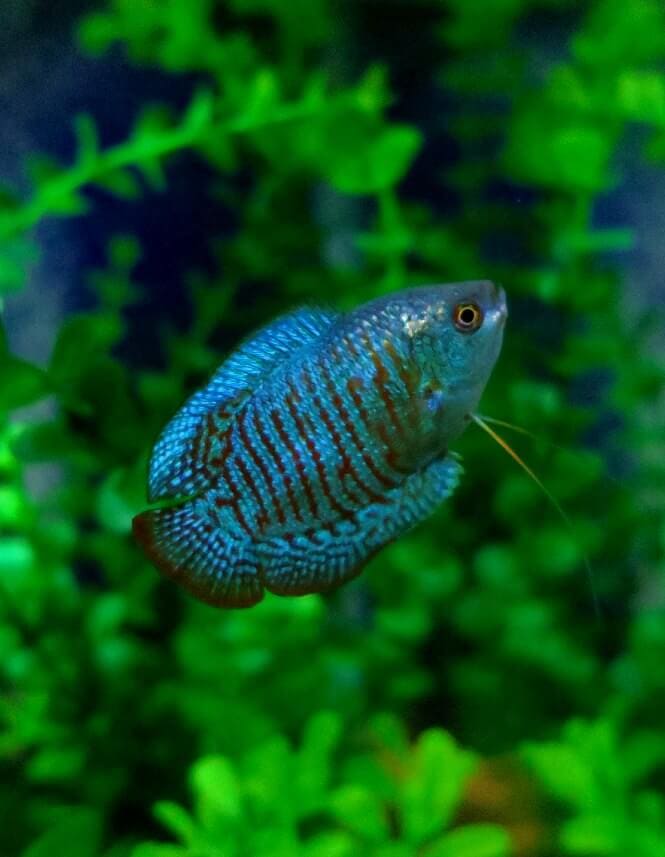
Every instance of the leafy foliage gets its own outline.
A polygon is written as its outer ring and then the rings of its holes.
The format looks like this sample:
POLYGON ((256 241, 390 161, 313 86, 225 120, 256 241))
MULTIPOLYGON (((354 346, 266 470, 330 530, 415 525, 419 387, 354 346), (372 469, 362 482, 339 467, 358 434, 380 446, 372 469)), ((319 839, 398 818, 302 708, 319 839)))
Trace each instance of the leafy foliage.
POLYGON ((74 118, 77 154, 68 167, 33 155, 27 164, 32 186, 25 200, 10 190, 0 193, 0 297, 20 288, 37 256, 32 229, 47 217, 84 217, 93 186, 129 201, 167 187, 184 151, 205 161, 235 222, 233 233, 216 242, 218 271, 188 284, 191 318, 185 329, 163 329, 163 369, 136 368, 120 358, 123 343, 137 335, 130 310, 147 296, 136 275, 141 249, 132 236, 118 236, 109 247, 107 267, 90 275, 94 307, 63 322, 48 367, 33 367, 0 344, 0 800, 7 820, 0 828, 0 852, 28 857, 205 857, 244 855, 491 857, 506 855, 660 855, 664 836, 665 622, 648 594, 662 589, 665 507, 661 402, 665 367, 644 341, 645 322, 624 310, 619 254, 636 241, 630 225, 597 226, 596 202, 621 183, 620 154, 637 125, 645 158, 657 169, 665 154, 665 12, 659 0, 487 0, 482 7, 460 0, 435 2, 438 67, 420 72, 448 104, 445 126, 408 124, 385 69, 369 62, 353 79, 323 70, 348 35, 333 3, 265 0, 108 0, 78 28, 82 49, 99 54, 118 43, 130 59, 194 81, 189 108, 176 117, 163 105, 145 105, 125 143, 100 147, 93 117, 74 118), (534 446, 540 474, 575 520, 575 538, 551 516, 535 486, 482 437, 469 432, 461 444, 467 475, 456 497, 427 524, 380 555, 360 579, 330 598, 268 599, 251 611, 223 613, 194 602, 158 577, 130 540, 130 518, 143 507, 147 454, 159 429, 185 398, 247 330, 303 299, 348 306, 405 284, 489 276, 506 284, 513 313, 502 358, 482 408, 554 440, 557 447, 534 446), (555 58, 524 33, 554 23, 567 37, 555 58), (603 613, 596 622, 581 572, 583 552, 591 558, 603 613), (405 180, 423 162, 434 165, 426 196, 405 180), (606 470, 619 462, 625 486, 607 480, 606 470), (34 491, 35 473, 50 471, 48 490, 34 491))
POLYGON ((422 847, 428 856, 468 852, 498 857, 509 852, 508 834, 499 827, 485 824, 466 825, 446 833, 474 763, 469 754, 456 748, 449 736, 437 729, 423 733, 414 749, 408 747, 395 722, 378 719, 368 732, 376 746, 371 753, 356 754, 348 759, 340 781, 335 783, 333 757, 342 726, 337 716, 321 712, 308 723, 301 748, 294 753, 281 737, 273 737, 254 748, 234 766, 225 756, 206 756, 196 762, 189 776, 194 795, 195 817, 174 803, 156 803, 155 814, 183 845, 176 848, 155 843, 140 845, 133 852, 134 857, 206 854, 228 857, 235 854, 305 855, 408 854, 422 847), (386 744, 381 735, 384 731, 400 737, 396 746, 386 744), (390 829, 387 807, 392 807, 394 831, 390 829), (448 771, 445 780, 439 776, 441 769, 448 771))

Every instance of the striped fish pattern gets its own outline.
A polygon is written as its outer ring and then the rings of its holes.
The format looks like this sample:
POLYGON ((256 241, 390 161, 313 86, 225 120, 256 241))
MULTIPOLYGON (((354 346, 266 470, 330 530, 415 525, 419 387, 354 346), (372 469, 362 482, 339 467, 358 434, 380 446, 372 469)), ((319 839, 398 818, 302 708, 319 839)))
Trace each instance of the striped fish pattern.
POLYGON ((420 287, 376 300, 347 314, 311 309, 296 310, 258 332, 227 359, 204 389, 194 395, 165 429, 153 450, 149 481, 149 501, 161 501, 167 507, 145 511, 133 520, 134 535, 159 570, 211 605, 233 607, 250 606, 261 600, 265 590, 286 596, 326 591, 355 576, 376 551, 424 518, 455 489, 462 467, 448 450, 448 445, 464 428, 499 354, 506 298, 491 282, 480 282, 420 287))

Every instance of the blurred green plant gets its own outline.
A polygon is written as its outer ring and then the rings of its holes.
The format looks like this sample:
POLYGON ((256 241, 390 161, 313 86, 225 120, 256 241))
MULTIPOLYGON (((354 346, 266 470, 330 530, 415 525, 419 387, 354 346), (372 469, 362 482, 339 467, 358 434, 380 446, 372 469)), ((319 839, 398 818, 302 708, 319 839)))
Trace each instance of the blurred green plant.
POLYGON ((131 60, 195 79, 189 108, 176 118, 162 105, 145 106, 124 144, 100 147, 93 117, 75 119, 77 152, 69 167, 33 154, 28 163, 32 191, 23 199, 10 189, 0 193, 0 298, 21 287, 37 257, 32 228, 48 217, 84 217, 91 185, 128 200, 165 189, 183 151, 203 158, 216 178, 213 190, 235 216, 234 233, 217 244, 218 275, 190 278, 191 324, 162 330, 164 370, 136 370, 118 359, 119 347, 133 331, 128 310, 145 296, 134 274, 142 250, 131 235, 111 241, 106 269, 90 274, 95 308, 65 320, 45 369, 18 359, 0 336, 0 614, 0 854, 144 857, 284 854, 455 857, 662 854, 665 759, 663 748, 665 621, 656 596, 662 586, 665 510, 662 416, 663 363, 644 347, 645 320, 632 317, 623 304, 616 256, 636 240, 630 228, 595 226, 595 202, 620 183, 619 158, 631 129, 641 125, 644 155, 656 165, 665 161, 665 10, 659 0, 485 0, 482 10, 464 0, 438 0, 440 68, 423 68, 423 80, 435 79, 450 106, 443 129, 435 116, 428 134, 395 120, 386 69, 372 64, 341 81, 332 59, 354 20, 325 0, 165 0, 161 3, 109 0, 80 23, 82 48, 98 54, 118 42, 131 60), (575 517, 575 540, 549 513, 535 487, 478 434, 463 438, 466 477, 456 497, 432 521, 379 556, 361 579, 330 598, 268 599, 250 612, 219 613, 193 601, 159 578, 130 541, 130 517, 143 507, 147 454, 160 427, 223 357, 217 348, 300 300, 347 306, 408 283, 489 276, 507 284, 513 313, 502 360, 482 407, 556 442, 557 449, 536 444, 539 473, 575 517), (438 144, 453 137, 460 154, 436 167, 438 184, 423 201, 400 187, 423 146, 436 161, 438 144), (604 614, 596 623, 580 570, 582 550, 591 557, 604 614), (345 207, 348 249, 336 253, 336 226, 322 215, 323 200, 345 207), (555 56, 526 32, 568 33, 555 56), (627 464, 626 489, 605 481, 607 461, 627 464), (527 774, 528 800, 518 779, 497 775, 506 757, 527 774), (588 408, 581 394, 599 374, 608 380, 588 408), (56 467, 47 491, 32 489, 40 470, 56 467), (175 842, 157 842, 151 806, 175 842), (454 197, 451 215, 435 212, 438 195, 454 197), (599 431, 610 416, 624 425, 610 436, 599 431), (186 770, 194 803, 187 811, 186 770))
POLYGON ((572 721, 566 726, 563 741, 525 746, 524 755, 550 793, 568 808, 571 815, 561 826, 559 840, 564 853, 576 855, 617 855, 632 854, 647 857, 656 857, 662 853, 665 836, 665 801, 662 794, 652 789, 638 789, 640 784, 665 761, 665 737, 659 732, 639 731, 625 746, 621 746, 611 721, 601 720, 594 723, 572 721))
POLYGON ((472 854, 500 857, 509 853, 508 833, 497 825, 469 824, 443 833, 453 819, 474 764, 472 756, 456 747, 450 736, 438 729, 422 733, 416 746, 410 749, 398 723, 380 717, 368 730, 375 746, 371 753, 357 754, 347 760, 341 772, 335 770, 334 755, 342 727, 337 715, 319 713, 308 723, 300 750, 294 753, 280 736, 256 746, 235 765, 222 755, 200 758, 189 775, 194 797, 194 818, 177 804, 166 802, 155 804, 155 815, 183 845, 142 844, 134 849, 132 857, 189 857, 200 854, 221 857, 246 854, 280 856, 300 854, 321 857, 363 854, 397 857, 419 853, 433 857, 472 854))

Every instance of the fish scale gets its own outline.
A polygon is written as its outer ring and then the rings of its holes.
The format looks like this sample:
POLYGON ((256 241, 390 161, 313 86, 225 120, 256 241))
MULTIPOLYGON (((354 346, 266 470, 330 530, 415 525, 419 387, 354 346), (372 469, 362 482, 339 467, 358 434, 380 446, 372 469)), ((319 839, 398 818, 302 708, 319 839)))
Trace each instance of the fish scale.
MULTIPOLYGON (((333 401, 331 371, 346 374, 358 366, 348 354, 345 367, 343 359, 334 365, 334 370, 328 367, 333 345, 330 350, 316 354, 312 362, 304 367, 298 364, 291 366, 278 388, 282 388, 275 401, 273 411, 279 415, 279 424, 282 429, 285 469, 290 461, 301 482, 301 492, 310 525, 321 524, 352 513, 354 499, 357 506, 368 501, 359 490, 353 491, 351 496, 341 475, 345 462, 351 467, 351 473, 362 479, 357 464, 350 456, 355 444, 343 421, 341 410, 333 401)), ((369 459, 377 469, 380 464, 377 445, 368 434, 365 426, 365 446, 369 459)), ((261 408, 264 404, 258 400, 255 407, 261 408)))
POLYGON ((134 535, 157 567, 207 603, 223 606, 247 606, 258 602, 266 589, 279 594, 302 594, 330 589, 356 575, 374 552, 424 518, 455 489, 462 467, 448 451, 448 443, 461 432, 498 356, 505 313, 504 294, 485 282, 421 287, 382 298, 347 314, 305 308, 279 319, 248 340, 220 367, 206 387, 190 399, 162 433, 153 451, 149 480, 150 498, 168 506, 138 514, 133 523, 134 535), (453 329, 454 312, 464 299, 484 313, 484 327, 471 337, 453 329))

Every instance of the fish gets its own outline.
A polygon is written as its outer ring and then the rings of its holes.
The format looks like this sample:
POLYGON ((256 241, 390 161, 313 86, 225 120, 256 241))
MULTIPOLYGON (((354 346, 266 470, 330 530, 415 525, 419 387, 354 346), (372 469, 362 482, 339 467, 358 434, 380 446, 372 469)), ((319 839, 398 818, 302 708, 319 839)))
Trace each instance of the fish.
POLYGON ((135 516, 132 526, 135 539, 158 570, 204 602, 219 607, 249 607, 261 601, 266 591, 286 597, 331 591, 358 575, 372 556, 426 518, 457 488, 462 472, 460 457, 449 448, 470 422, 499 355, 507 313, 505 290, 488 280, 411 287, 373 300, 346 313, 304 306, 278 318, 242 343, 170 421, 154 445, 149 466, 148 501, 159 505, 135 516))

